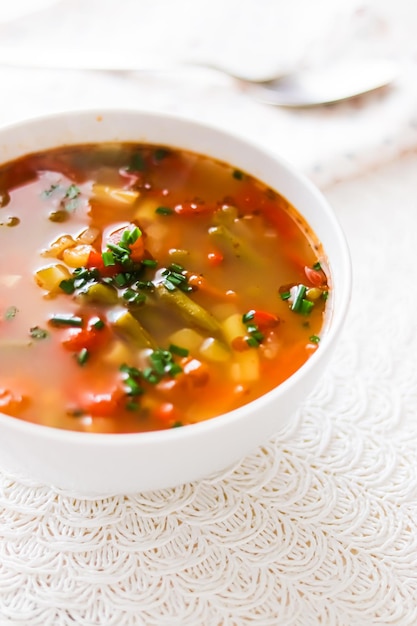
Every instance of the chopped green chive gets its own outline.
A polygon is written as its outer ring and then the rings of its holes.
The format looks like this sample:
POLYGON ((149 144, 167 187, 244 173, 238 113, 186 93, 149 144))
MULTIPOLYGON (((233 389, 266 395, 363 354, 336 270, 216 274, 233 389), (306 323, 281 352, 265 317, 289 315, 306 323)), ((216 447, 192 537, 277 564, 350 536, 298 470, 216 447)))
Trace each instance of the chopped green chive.
POLYGON ((185 357, 189 355, 189 350, 180 346, 173 344, 172 343, 169 347, 169 351, 173 354, 175 354, 182 357, 185 357))
POLYGON ((317 271, 322 269, 321 264, 320 262, 316 262, 312 267, 313 267, 313 269, 317 271))
POLYGON ((239 170, 234 170, 233 173, 233 177, 238 180, 242 180, 244 175, 242 174, 244 173, 239 170))
POLYGON ((301 284, 297 286, 296 292, 291 306, 291 310, 298 312, 300 310, 302 301, 307 290, 306 286, 301 284))
POLYGON ((245 324, 250 321, 254 318, 255 312, 253 309, 242 315, 242 320, 245 324))
POLYGON ((291 296, 291 295, 290 291, 284 291, 286 292, 281 292, 280 295, 281 299, 285 301, 286 300, 288 300, 291 296))
POLYGON ((309 337, 309 340, 313 343, 318 344, 320 341, 320 337, 316 335, 313 335, 309 337))
POLYGON ((160 215, 170 215, 174 213, 173 209, 169 207, 161 206, 160 206, 155 209, 155 213, 159 214, 160 215))
POLYGON ((96 328, 94 329, 100 330, 104 328, 105 327, 105 323, 102 319, 97 316, 91 319, 90 322, 91 327, 96 328))
POLYGON ((114 256, 112 252, 110 251, 106 251, 102 253, 103 264, 104 262, 105 267, 113 266, 116 264, 114 256))
POLYGON ((53 326, 67 326, 80 327, 83 325, 83 321, 81 317, 69 314, 70 315, 61 314, 63 315, 55 315, 50 318, 49 321, 53 326))
POLYGON ((297 311, 303 315, 307 315, 311 313, 311 312, 314 307, 314 302, 311 301, 306 299, 302 299, 302 300, 299 307, 297 311))
POLYGON ((157 267, 158 263, 156 260, 152 259, 143 259, 141 262, 142 265, 148 267, 153 268, 157 267))
POLYGON ((75 289, 74 279, 65 279, 60 282, 59 286, 62 291, 68 295, 70 295, 74 293, 75 289))
POLYGON ((76 356, 76 361, 77 359, 78 364, 82 366, 86 364, 86 363, 89 358, 89 352, 86 348, 82 348, 78 353, 76 356))

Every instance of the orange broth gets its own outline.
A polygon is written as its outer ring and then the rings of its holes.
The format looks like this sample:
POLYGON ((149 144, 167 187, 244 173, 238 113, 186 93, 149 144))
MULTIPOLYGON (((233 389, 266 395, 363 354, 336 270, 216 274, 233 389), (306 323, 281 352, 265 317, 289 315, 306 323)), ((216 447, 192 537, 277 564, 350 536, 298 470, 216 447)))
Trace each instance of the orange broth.
POLYGON ((319 261, 323 251, 306 224, 284 198, 244 172, 204 156, 160 146, 113 143, 64 147, 24 157, 0 167, 0 411, 17 418, 60 428, 90 432, 139 432, 187 425, 228 412, 261 396, 292 375, 319 346, 328 293, 328 279, 319 261))

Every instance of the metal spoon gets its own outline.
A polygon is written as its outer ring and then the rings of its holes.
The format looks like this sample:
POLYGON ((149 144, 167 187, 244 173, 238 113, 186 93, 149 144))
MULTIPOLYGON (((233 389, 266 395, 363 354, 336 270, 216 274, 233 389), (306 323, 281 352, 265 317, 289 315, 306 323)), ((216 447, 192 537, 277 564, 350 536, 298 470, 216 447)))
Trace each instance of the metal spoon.
POLYGON ((116 72, 166 72, 179 67, 199 67, 214 70, 235 79, 243 90, 261 102, 283 107, 312 107, 346 100, 384 87, 392 82, 397 76, 399 72, 398 66, 391 61, 379 59, 371 60, 358 59, 350 62, 337 62, 317 68, 308 69, 266 80, 256 80, 235 74, 225 68, 198 61, 175 61, 171 64, 164 59, 157 60, 153 59, 150 63, 139 63, 134 55, 126 54, 111 50, 104 51, 92 50, 85 51, 81 54, 74 54, 73 50, 53 51, 36 47, 29 50, 16 49, 10 50, 0 45, 0 65, 44 69, 94 70, 116 72))
POLYGON ((317 68, 302 71, 275 79, 257 82, 239 79, 242 89, 264 103, 284 107, 311 107, 334 103, 350 99, 382 88, 392 83, 399 73, 399 68, 395 63, 387 60, 358 60, 348 62, 339 62, 317 68))

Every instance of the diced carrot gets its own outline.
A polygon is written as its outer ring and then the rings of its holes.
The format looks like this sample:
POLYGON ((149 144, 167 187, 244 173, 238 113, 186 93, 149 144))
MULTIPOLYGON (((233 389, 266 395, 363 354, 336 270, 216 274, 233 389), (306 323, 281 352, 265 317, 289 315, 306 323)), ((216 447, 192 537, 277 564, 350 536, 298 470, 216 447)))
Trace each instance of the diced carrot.
POLYGON ((253 322, 258 326, 259 330, 263 332, 275 326, 279 323, 279 318, 275 315, 269 312, 261 310, 255 310, 253 318, 253 322))
POLYGON ((0 388, 0 411, 7 413, 15 414, 18 409, 20 408, 24 401, 24 399, 21 395, 4 388, 0 388))
POLYGON ((101 393, 89 392, 85 393, 81 401, 81 406, 84 411, 91 416, 110 417, 115 415, 119 409, 119 403, 122 394, 121 390, 115 388, 108 392, 101 393))
POLYGON ((98 270, 101 276, 106 277, 111 277, 121 272, 122 268, 120 264, 116 264, 111 266, 105 266, 102 256, 102 253, 98 251, 93 249, 90 253, 86 266, 89 270, 94 268, 98 270))
POLYGON ((179 420, 180 416, 180 411, 175 407, 173 403, 169 402, 161 402, 153 411, 153 417, 159 421, 163 425, 167 427, 174 425, 179 420))

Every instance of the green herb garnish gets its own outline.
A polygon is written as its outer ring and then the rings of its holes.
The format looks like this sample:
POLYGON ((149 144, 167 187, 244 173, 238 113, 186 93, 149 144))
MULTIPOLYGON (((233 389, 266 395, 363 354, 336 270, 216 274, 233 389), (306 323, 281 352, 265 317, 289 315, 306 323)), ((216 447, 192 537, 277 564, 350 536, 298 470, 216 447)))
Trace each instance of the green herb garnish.
POLYGON ((49 334, 47 331, 38 326, 33 326, 35 327, 30 328, 29 333, 32 338, 36 340, 41 340, 47 338, 49 334))
POLYGON ((18 308, 15 306, 11 306, 7 308, 4 314, 4 319, 8 321, 9 321, 13 320, 16 316, 18 312, 18 308))

